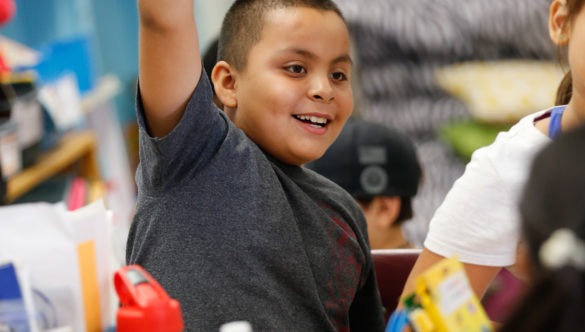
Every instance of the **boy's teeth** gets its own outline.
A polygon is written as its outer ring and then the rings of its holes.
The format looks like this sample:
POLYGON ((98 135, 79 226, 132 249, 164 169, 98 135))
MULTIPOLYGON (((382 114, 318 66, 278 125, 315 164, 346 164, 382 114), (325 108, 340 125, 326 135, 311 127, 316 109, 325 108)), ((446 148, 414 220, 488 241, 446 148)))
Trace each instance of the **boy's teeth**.
POLYGON ((300 115, 296 117, 303 121, 308 121, 312 123, 319 124, 323 125, 327 123, 327 119, 319 117, 314 116, 300 115))
POLYGON ((324 124, 328 121, 327 120, 323 118, 320 118, 312 116, 311 118, 311 122, 319 123, 324 124))

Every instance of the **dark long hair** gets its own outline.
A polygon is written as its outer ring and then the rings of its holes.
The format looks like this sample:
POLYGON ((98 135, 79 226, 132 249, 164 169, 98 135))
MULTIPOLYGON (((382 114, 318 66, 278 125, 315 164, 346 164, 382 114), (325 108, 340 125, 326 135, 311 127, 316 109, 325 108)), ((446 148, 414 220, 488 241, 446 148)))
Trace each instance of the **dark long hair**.
POLYGON ((569 70, 565 75, 560 83, 556 94, 555 105, 566 105, 571 100, 572 94, 572 76, 569 70))
POLYGON ((585 307, 583 301, 584 292, 583 287, 585 281, 582 273, 571 267, 566 267, 535 282, 523 299, 523 304, 519 306, 515 312, 498 332, 547 332, 551 331, 560 332, 569 332, 582 331, 585 327, 585 307))
POLYGON ((499 332, 519 331, 526 332, 549 331, 564 332, 585 330, 585 269, 569 263, 557 268, 552 268, 543 264, 539 258, 539 253, 543 245, 555 231, 561 228, 568 229, 581 241, 585 242, 585 155, 582 150, 585 145, 585 126, 581 128, 563 133, 536 156, 527 182, 520 200, 520 211, 522 219, 522 235, 527 246, 532 269, 530 286, 517 309, 509 318, 499 332))

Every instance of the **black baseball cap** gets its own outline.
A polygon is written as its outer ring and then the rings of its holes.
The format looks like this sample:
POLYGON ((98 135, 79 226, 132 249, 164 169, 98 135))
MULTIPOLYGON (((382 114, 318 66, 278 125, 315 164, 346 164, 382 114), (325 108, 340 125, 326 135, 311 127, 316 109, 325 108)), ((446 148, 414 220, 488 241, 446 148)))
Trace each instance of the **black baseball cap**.
POLYGON ((307 164, 307 167, 328 178, 339 185, 356 198, 366 199, 376 196, 390 196, 411 197, 416 196, 421 176, 421 168, 418 161, 414 144, 404 135, 384 125, 356 118, 350 118, 337 139, 320 159, 307 164))

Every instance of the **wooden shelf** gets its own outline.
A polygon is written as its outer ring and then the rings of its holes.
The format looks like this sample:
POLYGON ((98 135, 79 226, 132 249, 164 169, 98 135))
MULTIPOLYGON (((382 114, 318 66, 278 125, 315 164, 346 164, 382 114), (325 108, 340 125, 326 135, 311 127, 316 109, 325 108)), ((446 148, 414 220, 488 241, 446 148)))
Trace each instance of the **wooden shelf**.
POLYGON ((98 180, 100 177, 97 155, 97 145, 96 138, 93 132, 89 131, 81 131, 79 132, 71 132, 64 135, 55 147, 39 156, 34 165, 23 170, 13 177, 8 180, 7 187, 7 200, 9 203, 23 195, 44 181, 64 170, 75 163, 79 163, 80 168, 77 174, 92 180, 98 180))

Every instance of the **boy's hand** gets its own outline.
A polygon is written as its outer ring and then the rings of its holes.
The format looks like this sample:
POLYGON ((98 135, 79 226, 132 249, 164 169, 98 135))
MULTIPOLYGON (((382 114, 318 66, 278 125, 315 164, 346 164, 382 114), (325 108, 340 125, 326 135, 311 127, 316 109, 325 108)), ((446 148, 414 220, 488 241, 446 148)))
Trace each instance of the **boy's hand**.
POLYGON ((187 102, 200 78, 202 66, 194 14, 193 0, 138 0, 139 16, 139 86, 148 128, 152 136, 161 137, 169 133, 179 121, 184 111, 187 102))

